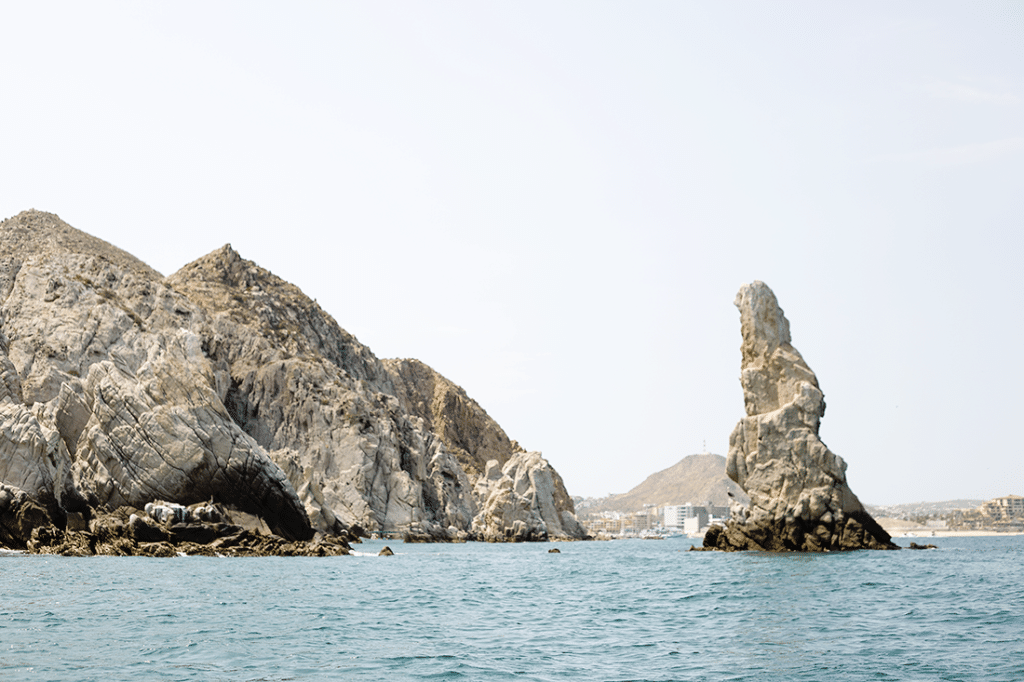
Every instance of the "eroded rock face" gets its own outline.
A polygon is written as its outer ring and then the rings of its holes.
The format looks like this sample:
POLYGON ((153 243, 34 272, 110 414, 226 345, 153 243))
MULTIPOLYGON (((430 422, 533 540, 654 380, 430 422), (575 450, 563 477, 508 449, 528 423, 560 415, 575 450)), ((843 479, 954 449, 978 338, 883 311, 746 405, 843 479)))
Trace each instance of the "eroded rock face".
POLYGON ((413 359, 383 360, 401 405, 409 413, 423 419, 425 425, 438 436, 463 469, 473 489, 479 510, 473 522, 474 532, 493 542, 501 532, 518 540, 531 533, 523 529, 541 528, 552 537, 582 538, 587 535, 576 518, 573 502, 556 470, 538 453, 527 453, 515 440, 510 440, 503 430, 478 403, 467 396, 464 390, 448 380, 423 363, 413 359), (493 488, 496 483, 495 471, 507 471, 522 481, 530 479, 529 488, 541 487, 525 497, 533 502, 527 505, 510 505, 506 509, 521 509, 517 516, 505 511, 494 517, 493 488))
POLYGON ((426 427, 438 434, 469 475, 478 476, 484 473, 488 461, 495 459, 503 466, 518 449, 501 428, 478 404, 467 396, 465 391, 445 378, 423 363, 413 359, 389 359, 382 361, 394 387, 393 391, 405 411, 422 419, 426 427))
POLYGON ((827 448, 818 436, 820 422, 826 407, 816 377, 791 342, 789 324, 772 291, 762 281, 741 287, 734 304, 740 309, 743 341, 741 379, 747 416, 738 423, 731 436, 726 473, 750 495, 750 507, 736 506, 724 529, 712 529, 705 538, 704 545, 730 550, 805 550, 896 549, 889 536, 867 512, 846 483, 846 462, 827 448))
POLYGON ((126 253, 69 227, 52 214, 28 212, 3 222, 0 232, 10 275, 3 283, 2 332, 8 340, 0 370, 7 377, 13 367, 20 383, 21 405, 16 404, 18 382, 4 381, 7 397, 0 408, 0 479, 25 491, 50 512, 52 522, 61 527, 64 513, 92 506, 109 509, 125 506, 140 507, 157 497, 187 504, 212 498, 261 516, 284 537, 299 540, 313 535, 303 507, 284 475, 255 442, 234 423, 219 397, 217 372, 204 353, 198 330, 205 328, 205 312, 165 285, 160 275, 126 253))
POLYGON ((167 281, 210 314, 206 346, 211 361, 227 373, 223 399, 235 422, 263 447, 295 487, 315 528, 330 533, 355 524, 371 532, 390 532, 414 528, 434 539, 445 540, 468 531, 476 509, 467 477, 441 440, 418 419, 405 412, 394 395, 390 375, 376 357, 300 291, 225 247, 186 266, 167 281))
POLYGON ((506 541, 541 541, 556 537, 585 538, 586 533, 572 512, 559 508, 557 491, 563 487, 559 476, 539 452, 518 452, 500 468, 496 460, 490 460, 484 476, 477 482, 477 491, 482 503, 480 513, 473 523, 474 530, 483 540, 495 542, 506 541))
POLYGON ((215 498, 262 517, 282 537, 301 541, 313 535, 304 508, 284 474, 251 437, 236 426, 217 395, 209 361, 203 357, 199 337, 183 329, 175 334, 160 334, 151 339, 147 360, 136 370, 107 361, 92 365, 86 383, 86 399, 92 406, 91 418, 78 440, 74 475, 77 489, 93 504, 109 508, 128 506, 139 508, 157 498, 187 504, 215 498))
MULTIPOLYGON (((506 465, 519 449, 465 392, 420 362, 379 360, 302 292, 224 246, 166 278, 128 254, 69 226, 53 215, 30 210, 0 224, 0 481, 9 491, 0 519, 0 543, 25 546, 24 519, 36 518, 38 508, 57 529, 90 510, 140 509, 157 499, 187 505, 210 500, 256 517, 287 540, 304 540, 316 532, 344 536, 353 528, 382 532, 408 531, 430 540, 474 539, 479 526, 495 537, 497 525, 476 523, 492 491, 481 482, 488 459, 506 465)), ((504 521, 554 536, 584 537, 560 478, 546 463, 534 462, 548 478, 518 517, 502 514, 504 521)))

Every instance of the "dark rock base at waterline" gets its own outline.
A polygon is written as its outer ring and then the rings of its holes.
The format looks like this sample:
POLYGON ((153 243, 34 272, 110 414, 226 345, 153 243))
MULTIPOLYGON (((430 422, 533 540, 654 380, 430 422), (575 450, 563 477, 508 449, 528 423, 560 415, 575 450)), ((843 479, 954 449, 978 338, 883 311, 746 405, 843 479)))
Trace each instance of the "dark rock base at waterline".
POLYGON ((34 554, 57 554, 67 556, 135 556, 170 557, 183 555, 212 556, 334 556, 350 554, 350 548, 344 541, 328 536, 319 536, 310 541, 290 542, 278 536, 265 535, 242 529, 233 534, 219 537, 208 543, 185 541, 176 542, 168 540, 154 541, 136 541, 131 535, 102 532, 60 530, 52 526, 36 528, 26 550, 34 554))
POLYGON ((308 541, 289 541, 276 535, 262 533, 228 523, 194 521, 162 524, 133 514, 127 518, 118 513, 96 513, 91 510, 87 515, 68 514, 68 522, 63 529, 46 522, 35 526, 26 542, 13 545, 35 554, 57 554, 67 556, 143 556, 166 557, 182 555, 229 556, 333 556, 350 554, 350 546, 345 538, 321 534, 308 541))
POLYGON ((888 533, 867 513, 854 513, 833 524, 792 522, 788 524, 781 519, 769 524, 745 524, 730 520, 725 527, 713 526, 706 533, 703 543, 704 548, 731 551, 755 550, 764 551, 847 551, 861 549, 893 550, 901 548, 892 542, 888 533))

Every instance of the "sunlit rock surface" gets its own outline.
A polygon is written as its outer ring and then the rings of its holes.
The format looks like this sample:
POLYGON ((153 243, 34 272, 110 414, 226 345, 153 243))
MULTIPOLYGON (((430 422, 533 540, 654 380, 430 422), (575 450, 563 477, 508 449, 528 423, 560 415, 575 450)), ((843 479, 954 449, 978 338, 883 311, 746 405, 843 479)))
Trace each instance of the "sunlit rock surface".
POLYGON ((740 309, 743 342, 741 381, 747 415, 737 425, 731 434, 726 473, 750 495, 750 506, 735 505, 731 517, 724 529, 712 528, 705 538, 704 545, 729 550, 802 550, 809 551, 896 548, 889 536, 866 511, 847 484, 843 459, 830 451, 818 437, 820 421, 826 408, 817 378, 791 343, 789 324, 772 291, 760 281, 741 287, 734 304, 740 309))
MULTIPOLYGON (((28 211, 0 223, 0 484, 0 543, 24 547, 40 514, 58 529, 66 527, 68 514, 86 515, 119 509, 138 510, 157 499, 187 505, 211 501, 242 514, 251 514, 286 540, 307 540, 316 532, 343 536, 351 532, 412 532, 432 540, 522 538, 485 514, 492 492, 484 480, 486 462, 494 458, 505 466, 519 449, 464 391, 417 361, 380 361, 297 288, 224 247, 165 278, 128 253, 72 228, 50 213, 28 211)), ((532 528, 531 537, 583 537, 560 477, 538 456, 538 490, 517 513, 499 515, 508 528, 532 528)))

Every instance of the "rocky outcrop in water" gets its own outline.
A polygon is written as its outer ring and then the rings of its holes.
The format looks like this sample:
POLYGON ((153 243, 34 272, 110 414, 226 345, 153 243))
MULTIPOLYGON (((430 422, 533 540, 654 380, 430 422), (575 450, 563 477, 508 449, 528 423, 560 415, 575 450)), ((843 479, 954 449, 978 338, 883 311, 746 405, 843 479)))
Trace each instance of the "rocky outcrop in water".
POLYGON ((338 556, 352 553, 346 538, 318 533, 309 541, 290 541, 270 532, 252 517, 228 511, 216 504, 203 504, 186 507, 172 503, 148 503, 144 512, 130 514, 125 506, 111 513, 88 514, 69 513, 66 526, 62 529, 50 524, 35 526, 26 545, 27 552, 38 554, 59 554, 67 556, 136 556, 169 557, 183 555, 215 556, 338 556))
POLYGON ((846 462, 827 448, 818 436, 820 422, 825 410, 824 397, 814 374, 791 343, 789 324, 772 291, 762 281, 741 287, 734 304, 740 309, 743 342, 741 379, 747 415, 738 423, 731 436, 726 473, 744 489, 751 499, 748 508, 736 505, 724 529, 713 527, 704 538, 705 546, 728 550, 789 550, 808 551, 897 548, 888 535, 868 513, 846 483, 846 462))
POLYGON ((570 509, 565 509, 570 502, 561 497, 565 495, 563 483, 557 473, 539 453, 518 452, 500 468, 496 459, 489 461, 484 475, 477 483, 477 495, 482 501, 482 510, 473 522, 473 529, 483 539, 489 541, 512 541, 545 540, 551 537, 583 537, 587 534, 570 509))
POLYGON ((66 530, 68 514, 99 515, 121 509, 137 512, 156 499, 187 505, 211 500, 229 510, 261 519, 267 529, 287 541, 308 541, 316 533, 344 537, 365 532, 412 532, 435 541, 479 538, 536 539, 550 536, 583 537, 562 482, 537 455, 539 489, 526 493, 516 515, 498 515, 519 532, 493 526, 486 464, 493 459, 505 466, 518 450, 488 415, 459 388, 416 361, 380 361, 302 292, 224 246, 166 278, 125 252, 68 226, 54 215, 30 210, 0 224, 0 538, 0 543, 23 548, 43 516, 58 530, 66 530))
POLYGON ((516 441, 510 440, 498 424, 459 387, 417 360, 384 360, 384 364, 393 381, 395 393, 406 411, 421 418, 427 428, 436 433, 467 475, 477 504, 470 535, 486 541, 510 541, 541 540, 550 537, 582 538, 587 534, 576 518, 573 503, 559 474, 538 452, 526 452, 516 441))

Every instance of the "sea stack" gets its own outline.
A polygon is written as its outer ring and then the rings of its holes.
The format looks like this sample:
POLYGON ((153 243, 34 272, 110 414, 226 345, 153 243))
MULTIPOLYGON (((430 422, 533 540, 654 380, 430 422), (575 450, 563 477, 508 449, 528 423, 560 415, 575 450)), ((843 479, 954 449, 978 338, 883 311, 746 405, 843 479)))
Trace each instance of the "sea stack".
POLYGON ((704 538, 705 547, 727 550, 824 551, 863 549, 898 549, 889 536, 869 514, 846 483, 846 461, 829 450, 819 438, 819 425, 826 406, 816 376, 791 343, 789 323, 770 288, 759 280, 741 287, 734 303, 740 310, 742 335, 741 379, 747 416, 741 419, 731 434, 726 473, 750 495, 749 507, 735 505, 725 528, 713 527, 704 538))

